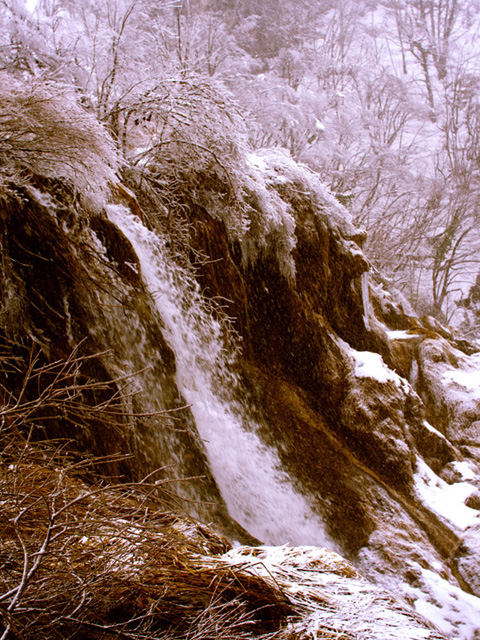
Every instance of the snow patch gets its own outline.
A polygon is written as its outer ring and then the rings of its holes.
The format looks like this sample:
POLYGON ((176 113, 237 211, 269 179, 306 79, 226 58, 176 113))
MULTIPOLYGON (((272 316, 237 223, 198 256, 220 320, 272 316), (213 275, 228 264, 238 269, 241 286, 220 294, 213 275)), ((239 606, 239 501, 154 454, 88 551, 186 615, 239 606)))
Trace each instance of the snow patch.
POLYGON ((456 392, 464 393, 464 400, 480 400, 480 353, 476 353, 461 361, 462 368, 449 369, 443 372, 442 379, 442 384, 447 387, 453 384, 462 388, 456 392))
POLYGON ((415 476, 415 488, 418 496, 423 503, 434 512, 446 519, 459 529, 464 530, 468 527, 479 523, 479 512, 466 506, 465 501, 470 495, 476 491, 476 487, 466 482, 448 484, 436 475, 421 458, 417 458, 417 466, 418 470, 415 476))
POLYGON ((418 597, 414 603, 415 611, 432 621, 444 634, 454 637, 474 638, 480 627, 480 598, 474 596, 451 584, 437 574, 427 569, 421 568, 421 582, 428 595, 419 589, 411 589, 418 597))
POLYGON ((464 388, 470 399, 480 400, 480 371, 478 370, 468 371, 456 369, 458 370, 451 370, 444 372, 442 379, 443 384, 447 385, 453 382, 454 383, 464 388))
POLYGON ((419 336, 421 335, 413 333, 408 330, 387 330, 387 335, 390 340, 408 340, 421 337, 419 336))
POLYGON ((455 461, 451 463, 453 467, 460 475, 461 473, 462 480, 466 480, 466 481, 475 479, 476 473, 472 469, 468 461, 455 461))
POLYGON ((257 154, 251 153, 246 156, 247 162, 253 169, 264 172, 268 172, 268 165, 263 158, 262 158, 257 154))
POLYGON ((358 351, 350 349, 350 353, 355 361, 355 376, 358 378, 371 378, 383 383, 392 382, 400 388, 404 388, 409 383, 387 367, 380 354, 366 351, 358 351))
POLYGON ((423 424, 427 429, 429 431, 439 437, 448 442, 448 441, 444 434, 442 433, 431 425, 425 420, 424 419, 423 424))

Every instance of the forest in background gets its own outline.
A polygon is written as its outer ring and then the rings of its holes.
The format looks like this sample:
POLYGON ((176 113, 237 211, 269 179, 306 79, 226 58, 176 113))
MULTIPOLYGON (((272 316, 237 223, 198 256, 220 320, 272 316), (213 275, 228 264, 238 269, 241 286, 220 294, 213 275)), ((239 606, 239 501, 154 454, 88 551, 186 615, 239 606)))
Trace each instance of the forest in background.
MULTIPOLYGON (((0 154, 12 151, 12 144, 25 162, 36 115, 28 107, 18 120, 20 129, 13 134, 8 96, 23 91, 25 100, 34 95, 55 96, 55 110, 67 110, 75 121, 77 105, 95 115, 111 132, 117 146, 102 150, 109 171, 121 157, 121 162, 140 167, 160 161, 170 167, 169 180, 182 181, 182 167, 194 163, 201 181, 202 166, 222 161, 227 177, 232 175, 238 148, 280 147, 315 171, 368 234, 365 250, 372 264, 407 298, 418 313, 432 315, 461 329, 469 338, 478 336, 480 325, 479 217, 480 189, 480 51, 476 44, 480 23, 479 0, 239 0, 104 0, 40 0, 36 3, 6 0, 0 5, 0 67, 4 72, 0 124, 0 154)), ((48 143, 37 138, 38 147, 29 150, 53 174, 59 171, 58 161, 48 156, 48 143)), ((68 160, 63 163, 63 173, 68 176, 68 160)))

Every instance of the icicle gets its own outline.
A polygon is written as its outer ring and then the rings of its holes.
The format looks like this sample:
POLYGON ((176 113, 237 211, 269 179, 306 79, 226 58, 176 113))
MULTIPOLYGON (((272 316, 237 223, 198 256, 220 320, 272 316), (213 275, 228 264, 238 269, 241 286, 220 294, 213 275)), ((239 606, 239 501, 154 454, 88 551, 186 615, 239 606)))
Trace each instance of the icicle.
POLYGON ((372 316, 372 312, 370 300, 369 287, 369 279, 368 272, 366 271, 362 273, 361 280, 362 294, 364 314, 363 318, 365 327, 367 331, 371 331, 371 326, 370 319, 372 316))

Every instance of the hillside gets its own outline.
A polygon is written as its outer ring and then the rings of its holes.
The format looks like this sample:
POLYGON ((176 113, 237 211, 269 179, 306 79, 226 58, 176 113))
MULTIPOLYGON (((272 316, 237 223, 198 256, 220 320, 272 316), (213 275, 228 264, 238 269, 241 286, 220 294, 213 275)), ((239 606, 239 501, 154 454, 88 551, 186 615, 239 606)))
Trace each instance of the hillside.
MULTIPOLYGON (((441 638, 418 614, 428 617, 449 638, 474 638, 479 632, 480 364, 475 345, 460 340, 430 317, 418 318, 370 265, 361 250, 366 237, 315 174, 279 149, 252 152, 243 146, 227 107, 202 87, 202 103, 215 126, 176 123, 169 142, 140 151, 138 163, 122 161, 107 131, 68 94, 49 86, 24 83, 2 75, 0 231, 2 246, 1 293, 2 505, 2 637, 61 636, 64 628, 75 637, 255 637, 278 632, 278 637, 441 638), (68 576, 58 602, 48 589, 40 605, 34 598, 58 573, 68 576), (227 541, 173 509, 219 530, 227 541), (179 620, 178 607, 188 610, 188 620, 179 620), (72 593, 80 600, 66 614, 72 593), (47 623, 38 611, 53 610, 47 623), (216 622, 227 629, 217 636, 216 622), (97 587, 106 597, 97 603, 97 587)), ((181 81, 177 103, 198 110, 198 87, 181 81)))

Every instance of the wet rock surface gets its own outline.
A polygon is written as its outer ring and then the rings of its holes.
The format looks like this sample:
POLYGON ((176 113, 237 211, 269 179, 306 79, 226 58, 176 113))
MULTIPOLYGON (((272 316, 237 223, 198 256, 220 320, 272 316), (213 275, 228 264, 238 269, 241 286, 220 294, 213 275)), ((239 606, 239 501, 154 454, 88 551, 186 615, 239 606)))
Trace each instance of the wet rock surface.
MULTIPOLYGON (((175 246, 171 259, 190 263, 200 291, 214 313, 222 318, 227 343, 237 345, 230 362, 238 383, 232 393, 256 427, 261 441, 278 452, 279 462, 297 490, 307 497, 341 552, 374 579, 393 588, 400 583, 414 583, 418 570, 432 568, 480 597, 478 528, 470 523, 462 528, 434 507, 417 488, 431 489, 442 481, 454 488, 470 479, 452 463, 470 461, 475 476, 480 444, 480 400, 465 391, 452 371, 472 372, 470 356, 458 348, 440 327, 409 315, 398 301, 367 273, 369 266, 361 251, 362 235, 332 198, 313 193, 307 185, 288 180, 267 185, 286 203, 295 223, 292 256, 295 272, 289 276, 271 243, 279 242, 272 230, 258 245, 253 259, 244 259, 246 237, 235 237, 227 223, 189 195, 177 196, 184 206, 183 253, 175 246), (418 460, 424 460, 439 479, 422 478, 418 460)), ((2 279, 2 339, 37 345, 45 364, 66 357, 77 346, 89 359, 84 372, 93 379, 111 383, 114 395, 125 376, 132 377, 132 393, 125 394, 128 418, 120 439, 103 423, 93 421, 74 437, 81 449, 105 455, 130 451, 136 456, 119 469, 125 477, 136 477, 158 466, 168 466, 164 473, 180 483, 178 493, 191 501, 191 512, 241 540, 249 537, 228 516, 192 415, 178 389, 176 355, 170 348, 151 293, 146 290, 138 257, 129 241, 105 215, 81 210, 70 192, 58 192, 49 204, 27 192, 3 205, 0 228, 5 255, 2 279), (181 483, 182 478, 202 476, 196 483, 181 483)), ((71 437, 71 423, 59 421, 43 427, 49 437, 71 437)), ((140 192, 134 200, 145 221, 154 218, 140 192)), ((476 513, 479 493, 472 493, 462 504, 476 513)), ((151 224, 158 234, 165 233, 165 225, 151 224)), ((51 193, 51 185, 39 183, 36 188, 51 193)))
MULTIPOLYGON (((79 208, 73 193, 66 187, 51 181, 45 184, 38 180, 38 190, 20 193, 17 201, 4 203, 0 225, 5 269, 1 277, 2 327, 0 337, 5 348, 16 342, 17 357, 28 371, 28 361, 36 357, 39 367, 70 358, 73 351, 81 361, 82 376, 95 383, 104 382, 106 388, 93 394, 85 400, 93 405, 120 397, 121 405, 118 416, 109 420, 93 418, 86 423, 77 425, 71 419, 62 419, 56 414, 49 420, 44 419, 32 436, 37 439, 44 437, 73 439, 76 447, 99 456, 135 455, 119 463, 106 463, 107 472, 128 479, 137 479, 155 469, 168 466, 167 478, 179 481, 192 476, 201 476, 197 487, 192 483, 177 484, 177 492, 197 504, 193 512, 207 520, 219 517, 219 522, 231 524, 210 470, 190 412, 178 390, 175 379, 175 356, 165 341, 162 326, 141 280, 137 257, 129 240, 104 216, 79 208)), ((19 392, 24 379, 24 370, 17 376, 4 372, 4 382, 12 393, 19 392)), ((40 392, 34 379, 24 390, 25 399, 33 398, 40 392)))

